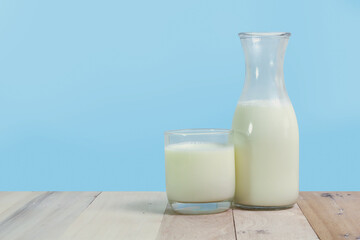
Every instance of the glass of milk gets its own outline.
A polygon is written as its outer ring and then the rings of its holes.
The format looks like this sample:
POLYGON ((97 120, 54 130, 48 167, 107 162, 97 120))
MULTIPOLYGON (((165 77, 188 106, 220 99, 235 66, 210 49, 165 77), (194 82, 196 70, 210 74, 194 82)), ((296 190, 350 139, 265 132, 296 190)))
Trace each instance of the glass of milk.
POLYGON ((205 214, 221 212, 229 209, 235 192, 235 163, 233 139, 233 134, 232 130, 222 129, 188 129, 184 130, 175 130, 165 132, 165 159, 166 181, 166 190, 169 203, 174 211, 183 214, 205 214))

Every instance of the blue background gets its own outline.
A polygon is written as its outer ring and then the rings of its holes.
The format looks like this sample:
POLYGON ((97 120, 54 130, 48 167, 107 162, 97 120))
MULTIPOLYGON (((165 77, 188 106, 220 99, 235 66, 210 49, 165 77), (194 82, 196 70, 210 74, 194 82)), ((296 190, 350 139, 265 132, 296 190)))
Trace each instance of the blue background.
POLYGON ((45 1, 28 1, 0 0, 0 190, 165 190, 163 131, 171 129, 213 127, 230 128, 233 114, 244 82, 244 58, 237 32, 249 31, 287 31, 292 32, 285 59, 285 79, 288 92, 297 114, 300 130, 300 190, 360 190, 359 170, 360 166, 359 138, 360 132, 359 70, 360 40, 360 0, 254 1, 156 1, 45 1))

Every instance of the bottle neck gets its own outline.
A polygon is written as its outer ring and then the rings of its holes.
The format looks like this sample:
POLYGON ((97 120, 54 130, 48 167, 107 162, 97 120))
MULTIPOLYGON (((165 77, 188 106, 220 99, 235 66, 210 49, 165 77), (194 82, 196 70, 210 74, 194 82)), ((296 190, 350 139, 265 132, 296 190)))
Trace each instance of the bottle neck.
POLYGON ((241 101, 258 100, 282 100, 287 101, 288 97, 285 86, 284 81, 283 67, 284 61, 284 57, 288 40, 288 38, 264 37, 265 38, 257 37, 252 37, 250 38, 241 39, 242 44, 245 56, 246 66, 246 72, 244 88, 240 99, 241 101))

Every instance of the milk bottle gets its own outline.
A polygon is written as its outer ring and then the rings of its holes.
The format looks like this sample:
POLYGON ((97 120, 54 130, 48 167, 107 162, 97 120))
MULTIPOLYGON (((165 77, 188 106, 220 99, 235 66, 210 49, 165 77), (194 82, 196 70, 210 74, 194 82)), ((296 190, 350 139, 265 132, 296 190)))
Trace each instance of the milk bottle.
POLYGON ((291 207, 297 200, 299 188, 299 137, 297 121, 294 110, 286 91, 283 74, 283 64, 285 52, 290 33, 240 33, 240 37, 245 54, 246 66, 246 76, 243 90, 234 115, 232 127, 234 131, 236 182, 234 204, 239 207, 253 209, 273 209, 291 207))

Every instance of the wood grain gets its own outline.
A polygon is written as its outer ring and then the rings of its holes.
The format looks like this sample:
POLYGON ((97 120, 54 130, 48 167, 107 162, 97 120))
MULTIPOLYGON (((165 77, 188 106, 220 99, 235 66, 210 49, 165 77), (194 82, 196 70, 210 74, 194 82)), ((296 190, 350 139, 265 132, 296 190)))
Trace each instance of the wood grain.
POLYGON ((360 192, 301 192, 298 203, 302 211, 320 238, 321 239, 347 239, 345 240, 353 239, 360 240, 360 192))
POLYGON ((302 212, 296 204, 292 209, 277 211, 250 211, 235 209, 222 213, 210 215, 177 215, 168 207, 165 193, 161 192, 90 192, 0 192, 0 240, 7 240, 59 240, 90 240, 94 239, 105 240, 121 239, 132 240, 137 239, 141 240, 204 239, 224 239, 228 240, 239 239, 318 239, 346 239, 360 240, 360 192, 301 192, 298 202, 302 212))
POLYGON ((67 240, 73 239, 80 240, 90 240, 94 239, 105 240, 117 240, 121 239, 132 240, 140 240, 155 239, 157 233, 160 226, 163 215, 167 202, 166 196, 164 192, 103 192, 81 216, 74 223, 60 239, 67 240))
POLYGON ((24 205, 11 215, 0 222, 0 240, 43 240, 55 239, 77 218, 81 212, 89 206, 99 193, 100 192, 44 192, 24 205))
POLYGON ((295 207, 289 209, 276 211, 252 211, 237 209, 233 210, 237 239, 251 239, 255 240, 259 239, 290 240, 294 239, 309 240, 319 239, 297 205, 293 206, 295 207))
POLYGON ((235 239, 235 233, 233 221, 232 210, 221 213, 209 215, 179 215, 173 212, 168 204, 164 217, 156 240, 191 240, 195 239, 218 240, 230 240, 235 239))
POLYGON ((0 192, 0 223, 5 219, 14 214, 17 210, 36 197, 44 193, 45 192, 0 192))

